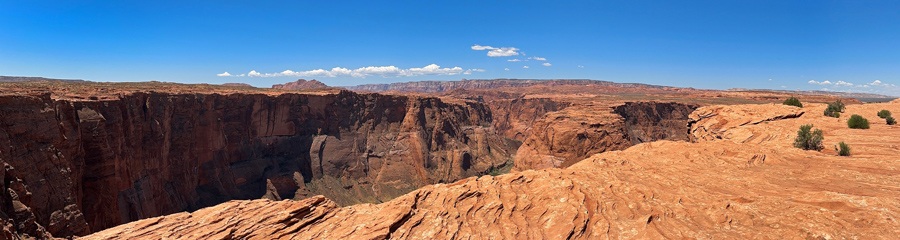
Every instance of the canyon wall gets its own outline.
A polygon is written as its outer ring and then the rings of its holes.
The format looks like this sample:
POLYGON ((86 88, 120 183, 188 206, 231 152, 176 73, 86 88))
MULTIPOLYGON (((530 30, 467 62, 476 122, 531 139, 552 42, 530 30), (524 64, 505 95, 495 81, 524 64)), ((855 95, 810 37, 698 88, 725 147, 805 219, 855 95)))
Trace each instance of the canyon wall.
MULTIPOLYGON (((900 203, 896 186, 900 185, 899 154, 900 128, 875 121, 868 130, 846 128, 846 120, 822 116, 826 104, 812 104, 803 108, 766 104, 762 105, 713 106, 697 109, 691 116, 691 132, 697 142, 663 141, 643 143, 621 151, 610 151, 594 155, 567 168, 467 178, 454 183, 427 186, 388 202, 376 205, 363 204, 342 208, 320 195, 300 201, 232 201, 190 213, 181 213, 134 222, 90 235, 84 239, 129 239, 134 238, 185 239, 518 239, 781 239, 786 237, 809 239, 891 239, 900 234, 900 203), (791 146, 798 127, 811 122, 824 131, 826 147, 844 141, 854 147, 852 156, 840 156, 834 151, 807 151, 791 146)), ((846 111, 872 119, 880 109, 900 112, 900 103, 848 105, 846 111)))
POLYGON ((260 94, 194 94, 134 93, 109 101, 72 101, 51 99, 49 94, 38 96, 0 96, 0 161, 5 165, 0 174, 5 192, 0 197, 0 225, 4 231, 37 237, 53 235, 59 237, 82 235, 139 219, 198 209, 234 199, 256 199, 264 195, 298 199, 321 194, 342 205, 386 201, 429 184, 450 182, 484 173, 509 162, 512 149, 490 126, 491 112, 482 104, 473 102, 447 103, 439 99, 375 94, 360 94, 344 91, 337 94, 319 95, 284 94, 276 96, 260 94))
POLYGON ((689 122, 692 120, 688 117, 700 105, 692 104, 684 104, 672 102, 668 103, 652 102, 629 102, 614 108, 614 112, 618 114, 624 118, 625 129, 631 141, 632 145, 636 145, 645 142, 660 140, 683 141, 690 141, 689 132, 689 122))
POLYGON ((672 102, 667 103, 653 102, 628 102, 617 106, 604 104, 581 104, 572 106, 556 112, 549 113, 534 123, 530 135, 516 151, 514 170, 518 171, 531 169, 564 168, 572 165, 595 154, 608 151, 621 150, 640 143, 660 140, 689 141, 688 115, 699 106, 672 102))

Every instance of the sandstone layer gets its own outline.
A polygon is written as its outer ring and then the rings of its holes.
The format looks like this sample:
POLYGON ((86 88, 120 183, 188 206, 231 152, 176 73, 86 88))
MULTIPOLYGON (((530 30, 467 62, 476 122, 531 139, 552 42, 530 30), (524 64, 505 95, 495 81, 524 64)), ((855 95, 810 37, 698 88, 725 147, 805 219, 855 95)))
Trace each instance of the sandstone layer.
MULTIPOLYGON (((871 130, 847 129, 844 120, 819 116, 825 105, 815 104, 802 109, 763 105, 748 105, 700 108, 695 116, 704 116, 691 126, 729 126, 712 128, 721 138, 696 138, 696 143, 663 141, 640 144, 622 151, 611 151, 595 155, 568 168, 518 172, 494 177, 486 176, 424 187, 386 203, 376 205, 366 204, 342 208, 320 196, 298 201, 233 201, 192 213, 184 213, 138 221, 90 235, 86 239, 152 238, 205 239, 307 239, 311 238, 358 239, 443 239, 489 238, 518 239, 596 239, 601 238, 710 239, 861 239, 890 238, 900 233, 900 199, 896 198, 900 183, 900 138, 900 127, 873 122, 871 130), (855 148, 852 157, 837 156, 832 152, 803 151, 790 146, 792 132, 807 122, 824 129, 827 145, 842 140, 855 148), (728 132, 743 131, 772 133, 760 141, 746 141, 745 135, 728 132), (732 122, 753 124, 728 125, 732 122)), ((872 116, 879 110, 900 111, 900 104, 849 105, 845 113, 872 116)))
POLYGON ((192 211, 234 199, 257 199, 265 195, 288 199, 324 195, 341 205, 385 201, 429 184, 444 183, 482 174, 509 162, 513 150, 489 125, 492 116, 485 105, 473 102, 447 103, 437 98, 363 94, 345 92, 322 94, 211 94, 131 93, 108 100, 65 100, 53 98, 50 94, 0 96, 0 161, 6 166, 0 173, 4 195, 0 196, 2 227, 9 233, 41 238, 51 235, 61 237, 82 235, 132 221, 184 211, 192 211))
MULTIPOLYGON (((822 124, 826 131, 826 139, 839 138, 859 147, 853 157, 839 157, 832 154, 799 150, 789 146, 789 139, 777 137, 757 142, 725 137, 706 140, 699 138, 697 143, 663 141, 641 144, 623 151, 613 151, 595 155, 566 169, 527 171, 494 177, 469 178, 453 184, 429 186, 380 205, 364 205, 342 208, 319 196, 298 202, 234 201, 212 208, 136 222, 92 235, 87 239, 107 239, 137 237, 161 237, 190 238, 223 236, 254 239, 353 238, 357 239, 458 238, 556 239, 573 238, 882 238, 898 235, 898 201, 895 197, 900 180, 896 157, 899 153, 896 139, 861 138, 859 134, 893 136, 900 132, 897 127, 875 125, 871 130, 851 130, 856 134, 841 134, 838 125, 822 124)), ((719 129, 726 132, 744 129, 776 131, 796 128, 804 122, 821 122, 828 119, 811 114, 797 115, 796 109, 782 108, 772 110, 770 106, 735 106, 697 110, 706 113, 694 126, 721 123, 720 116, 738 122, 757 122, 719 129)), ((866 113, 878 108, 896 109, 899 105, 866 106, 848 106, 848 113, 866 113)))
POLYGON ((575 104, 560 111, 549 113, 533 123, 532 132, 517 151, 513 170, 517 171, 533 169, 538 170, 548 168, 568 167, 594 154, 608 151, 621 150, 640 143, 661 140, 688 141, 688 115, 698 106, 673 102, 664 103, 652 102, 631 102, 621 103, 613 102, 601 103, 575 104))

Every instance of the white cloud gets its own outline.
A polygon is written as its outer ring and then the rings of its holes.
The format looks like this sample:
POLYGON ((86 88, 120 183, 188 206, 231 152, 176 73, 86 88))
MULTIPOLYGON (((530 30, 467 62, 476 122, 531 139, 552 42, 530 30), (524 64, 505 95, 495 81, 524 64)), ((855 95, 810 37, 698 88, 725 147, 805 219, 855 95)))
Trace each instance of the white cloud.
POLYGON ((527 59, 531 59, 539 61, 546 61, 546 58, 544 58, 533 56, 535 57, 530 57, 527 59))
POLYGON ((578 65, 578 68, 584 68, 584 66, 580 65, 578 65))
POLYGON ((769 80, 768 78, 768 81, 772 81, 771 77, 769 80))
MULTIPOLYGON (((465 70, 459 67, 443 68, 435 64, 431 64, 424 67, 418 68, 401 69, 395 66, 372 66, 352 69, 336 67, 329 70, 319 69, 297 72, 291 70, 287 70, 277 73, 260 73, 254 70, 246 74, 246 76, 253 77, 284 77, 288 76, 293 77, 352 77, 363 78, 371 76, 392 77, 401 77, 431 75, 447 75, 470 74, 473 72, 483 72, 486 70, 480 69, 473 69, 465 70)), ((235 76, 245 76, 242 74, 235 76)))
POLYGON ((469 69, 462 73, 465 75, 469 75, 473 72, 485 72, 485 70, 483 69, 469 69))
POLYGON ((820 82, 813 80, 808 81, 809 84, 826 85, 830 85, 833 84, 829 81, 828 80, 820 82))
POLYGON ((783 87, 783 89, 787 87, 785 86, 781 86, 782 89, 783 87))
POLYGON ((511 69, 507 68, 504 68, 505 71, 509 71, 511 69))
POLYGON ((489 50, 486 56, 493 57, 501 57, 516 56, 520 54, 518 51, 521 49, 510 47, 505 47, 497 48, 489 46, 483 46, 476 44, 471 47, 472 50, 482 51, 480 50, 489 50))
POLYGON ((489 50, 495 49, 495 48, 488 46, 483 46, 476 44, 471 47, 472 50, 489 50))
POLYGON ((504 57, 520 55, 517 51, 520 49, 509 47, 511 48, 501 48, 492 50, 487 53, 487 56, 492 57, 504 57))
POLYGON ((524 69, 528 69, 530 67, 528 66, 523 66, 524 69))
POLYGON ((882 86, 882 85, 886 86, 889 84, 883 84, 880 80, 876 80, 872 82, 867 85, 878 86, 882 86))
POLYGON ((519 62, 522 60, 518 59, 509 59, 506 61, 511 62, 519 62))
POLYGON ((549 63, 544 63, 541 65, 545 66, 549 66, 548 67, 552 65, 549 63))
POLYGON ((217 76, 224 77, 229 77, 234 75, 229 74, 231 73, 225 72, 223 73, 217 74, 217 76))
POLYGON ((853 86, 853 84, 848 82, 840 81, 837 82, 833 84, 836 86, 853 86))

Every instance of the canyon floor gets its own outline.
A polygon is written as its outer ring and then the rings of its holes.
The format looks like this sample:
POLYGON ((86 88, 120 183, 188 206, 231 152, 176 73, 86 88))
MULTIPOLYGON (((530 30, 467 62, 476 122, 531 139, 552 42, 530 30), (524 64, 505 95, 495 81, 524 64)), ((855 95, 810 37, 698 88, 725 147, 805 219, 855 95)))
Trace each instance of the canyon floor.
POLYGON ((431 239, 466 239, 727 238, 886 238, 897 233, 900 140, 897 126, 889 126, 874 114, 882 109, 900 113, 900 102, 863 104, 857 100, 823 95, 802 95, 803 108, 781 105, 792 93, 765 91, 721 91, 584 80, 488 80, 394 84, 390 86, 363 86, 355 91, 324 87, 320 82, 301 80, 271 88, 254 88, 239 84, 113 83, 44 81, 0 83, 0 177, 5 194, 0 194, 0 239, 71 237, 90 239, 431 239), (790 146, 800 125, 812 124, 826 133, 822 152, 800 150, 790 146), (840 119, 822 116, 826 103, 840 99, 849 104, 840 119), (846 120, 854 113, 867 117, 873 126, 867 130, 847 129, 846 120), (839 157, 833 146, 842 141, 851 145, 853 156, 839 157))

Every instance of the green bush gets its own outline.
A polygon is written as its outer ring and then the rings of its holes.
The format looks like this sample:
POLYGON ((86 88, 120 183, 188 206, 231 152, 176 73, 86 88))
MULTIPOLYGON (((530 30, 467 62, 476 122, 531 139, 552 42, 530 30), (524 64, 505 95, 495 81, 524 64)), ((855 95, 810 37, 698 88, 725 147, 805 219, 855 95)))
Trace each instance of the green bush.
POLYGON ((798 148, 806 150, 814 150, 818 151, 824 148, 822 141, 824 139, 823 135, 823 131, 820 129, 816 129, 813 131, 811 131, 813 126, 811 123, 807 125, 802 125, 799 130, 796 137, 793 145, 798 148))
POLYGON ((887 125, 895 125, 897 124, 896 120, 892 117, 887 117, 886 120, 887 125))
POLYGON ((855 129, 869 129, 869 124, 868 120, 859 115, 853 114, 849 119, 847 123, 848 123, 848 127, 855 129))
POLYGON ((786 105, 800 107, 802 108, 803 106, 801 102, 797 98, 793 97, 791 97, 783 102, 784 105, 786 105))
POLYGON ((882 110, 877 113, 878 118, 879 117, 885 119, 889 117, 891 117, 891 112, 887 110, 882 110))
POLYGON ((851 149, 848 144, 847 144, 843 142, 839 142, 839 149, 837 149, 840 156, 850 156, 851 152, 851 149))
POLYGON ((837 118, 841 115, 839 114, 844 111, 845 107, 845 106, 839 98, 838 100, 832 103, 828 103, 827 107, 824 113, 825 116, 833 117, 837 118))

